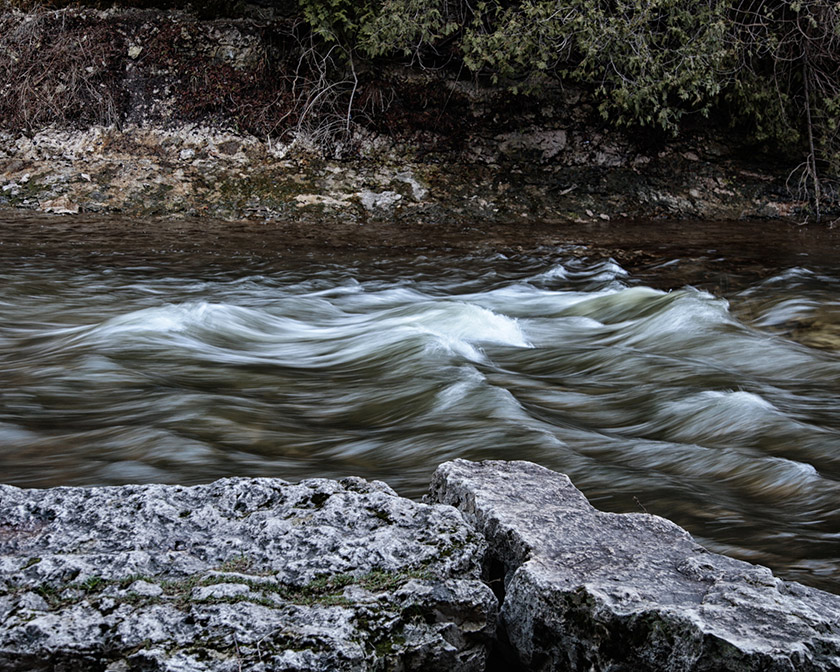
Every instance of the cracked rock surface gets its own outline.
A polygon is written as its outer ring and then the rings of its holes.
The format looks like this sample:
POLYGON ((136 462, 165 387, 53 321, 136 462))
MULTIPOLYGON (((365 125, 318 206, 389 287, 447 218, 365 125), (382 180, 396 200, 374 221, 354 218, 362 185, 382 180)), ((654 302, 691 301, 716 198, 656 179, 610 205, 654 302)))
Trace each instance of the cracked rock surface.
POLYGON ((663 518, 645 514, 611 514, 596 510, 566 476, 527 462, 473 462, 458 460, 440 465, 433 478, 430 499, 457 506, 488 540, 487 576, 504 596, 499 618, 510 642, 513 661, 528 670, 575 670, 620 672, 676 671, 801 672, 840 670, 840 596, 776 579, 768 569, 709 552, 694 542, 686 531, 663 518))
POLYGON ((495 623, 496 600, 491 590, 478 579, 485 545, 453 507, 422 504, 398 497, 386 484, 353 478, 338 480, 314 479, 293 485, 277 479, 232 478, 194 487, 156 485, 30 490, 0 485, 0 667, 4 670, 212 671, 265 670, 483 670, 495 623))

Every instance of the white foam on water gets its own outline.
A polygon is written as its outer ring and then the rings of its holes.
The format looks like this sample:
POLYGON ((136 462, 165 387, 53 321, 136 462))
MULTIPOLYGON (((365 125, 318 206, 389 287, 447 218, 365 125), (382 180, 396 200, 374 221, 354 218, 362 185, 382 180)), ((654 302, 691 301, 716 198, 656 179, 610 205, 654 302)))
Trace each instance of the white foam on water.
POLYGON ((547 436, 553 436, 550 431, 545 430, 542 423, 536 421, 525 411, 520 403, 509 390, 489 383, 484 375, 471 366, 459 366, 454 374, 458 376, 457 380, 439 392, 436 399, 435 412, 445 415, 454 412, 460 417, 471 416, 497 420, 503 423, 513 423, 519 426, 538 431, 547 436))
POLYGON ((592 300, 593 296, 607 296, 614 293, 613 289, 594 292, 588 292, 565 290, 549 290, 539 289, 527 284, 516 284, 480 293, 468 295, 460 298, 471 303, 508 316, 523 318, 558 316, 580 304, 592 300))
POLYGON ((212 310, 211 305, 205 302, 200 302, 195 304, 167 305, 161 307, 147 308, 135 311, 112 318, 96 328, 96 335, 103 339, 113 339, 144 335, 152 335, 170 333, 181 333, 193 326, 206 320, 208 312, 212 310))
POLYGON ((531 278, 536 281, 557 280, 565 280, 569 278, 569 273, 563 264, 557 264, 531 278))
POLYGON ((692 400, 702 406, 708 406, 708 404, 725 406, 734 411, 751 412, 751 411, 766 412, 778 412, 772 404, 757 394, 742 390, 730 391, 706 390, 696 395, 692 400))
POLYGON ((27 430, 14 424, 4 422, 0 422, 0 444, 14 444, 19 442, 34 441, 38 439, 38 434, 27 430))
POLYGON ((607 333, 611 333, 612 329, 590 317, 576 316, 565 316, 561 317, 523 319, 522 324, 523 331, 537 349, 561 347, 559 345, 584 344, 594 341, 607 333))
POLYGON ((780 301, 763 310, 761 314, 756 318, 752 320, 753 325, 760 327, 771 327, 811 317, 820 306, 819 302, 800 298, 793 298, 780 301))
POLYGON ((706 390, 680 399, 661 401, 652 411, 650 420, 642 425, 649 431, 663 431, 669 440, 705 443, 711 441, 750 439, 758 433, 766 430, 784 419, 770 403, 756 394, 744 391, 722 391, 706 390))
POLYGON ((767 462, 775 463, 784 469, 794 473, 797 477, 797 481, 800 477, 806 480, 820 480, 821 478, 817 470, 813 465, 790 459, 778 457, 769 457, 767 462))
MULTIPOLYGON (((479 361, 485 358, 481 348, 488 345, 523 348, 531 347, 516 319, 463 301, 418 299, 422 296, 415 292, 399 292, 404 300, 410 297, 411 303, 394 307, 395 293, 380 294, 367 304, 367 312, 348 312, 337 310, 309 311, 304 320, 260 309, 206 302, 191 302, 143 309, 112 318, 89 330, 86 340, 107 352, 134 351, 138 348, 156 352, 171 350, 185 352, 196 357, 232 363, 272 362, 298 366, 322 367, 392 357, 398 366, 400 358, 416 355, 424 347, 429 351, 443 350, 470 361, 479 361), (370 310, 376 302, 381 310, 370 310)), ((274 305, 272 311, 281 312, 274 305)))
POLYGON ((640 336, 671 334, 691 334, 719 329, 722 325, 729 325, 735 322, 729 313, 729 305, 727 300, 716 298, 707 293, 691 289, 674 291, 669 295, 662 308, 640 322, 640 336))
MULTIPOLYGON (((602 323, 624 322, 637 319, 646 311, 661 310, 662 298, 667 296, 665 292, 647 287, 622 288, 618 291, 592 292, 583 293, 575 298, 580 299, 569 304, 565 311, 567 314, 588 317, 602 323)), ((664 302, 669 302, 669 296, 664 302)))
POLYGON ((439 307, 432 308, 415 320, 414 325, 447 341, 459 341, 470 344, 489 344, 525 348, 532 347, 525 337, 517 320, 476 305, 458 302, 445 302, 439 307))
POLYGON ((761 285, 778 284, 787 284, 794 280, 809 279, 820 277, 814 271, 800 267, 792 267, 770 277, 762 281, 761 285))
POLYGON ((454 408, 458 408, 466 397, 477 389, 486 384, 486 378, 472 366, 462 366, 457 369, 456 375, 459 377, 454 382, 448 385, 437 393, 436 398, 436 409, 439 411, 446 411, 454 408))

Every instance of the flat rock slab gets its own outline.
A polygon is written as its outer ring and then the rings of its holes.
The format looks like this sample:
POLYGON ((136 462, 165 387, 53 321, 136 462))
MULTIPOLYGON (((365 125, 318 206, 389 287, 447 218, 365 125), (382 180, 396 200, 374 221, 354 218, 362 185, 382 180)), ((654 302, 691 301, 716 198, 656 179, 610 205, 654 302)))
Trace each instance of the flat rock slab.
POLYGON ((433 477, 430 498, 457 506, 487 539, 489 579, 504 580, 504 594, 500 617, 519 665, 528 670, 639 672, 735 671, 742 672, 800 672, 840 670, 840 596, 779 580, 768 569, 712 553, 695 543, 686 531, 663 518, 645 514, 613 514, 597 511, 565 476, 528 462, 472 462, 458 460, 441 465, 433 477))
POLYGON ((351 478, 338 481, 315 479, 293 485, 277 479, 224 479, 208 485, 189 487, 155 485, 31 490, 0 485, 0 670, 210 671, 311 670, 482 670, 495 626, 496 598, 479 577, 485 543, 451 506, 427 505, 400 498, 387 485, 351 478))

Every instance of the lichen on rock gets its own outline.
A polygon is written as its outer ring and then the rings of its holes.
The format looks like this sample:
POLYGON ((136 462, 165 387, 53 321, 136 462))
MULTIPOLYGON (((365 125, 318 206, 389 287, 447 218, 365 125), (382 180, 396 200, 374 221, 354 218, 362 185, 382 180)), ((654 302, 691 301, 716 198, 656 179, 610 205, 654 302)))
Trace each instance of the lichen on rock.
POLYGON ((496 599, 478 577, 484 544, 453 507, 425 505, 400 498, 384 484, 351 478, 340 481, 317 479, 294 485, 275 479, 225 479, 208 485, 189 487, 156 485, 30 490, 0 485, 0 505, 5 514, 0 531, 0 666, 5 670, 99 669, 198 670, 356 670, 396 668, 410 670, 482 670, 494 628, 496 599))
POLYGON ((0 666, 5 670, 100 669, 223 672, 241 670, 498 670, 683 672, 826 672, 840 670, 840 596, 776 579, 768 569, 712 553, 695 543, 687 532, 663 518, 646 514, 611 514, 596 510, 565 476, 528 462, 472 462, 458 460, 440 465, 433 478, 429 505, 400 498, 385 484, 357 479, 314 479, 294 485, 275 479, 227 479, 196 487, 157 485, 29 490, 0 485, 3 520, 0 526, 0 666))
POLYGON ((487 539, 489 546, 486 571, 501 598, 500 625, 510 642, 512 663, 528 670, 576 670, 645 672, 704 671, 775 672, 824 672, 840 670, 840 596, 774 578, 769 569, 709 552, 694 542, 687 532, 668 520, 647 514, 611 514, 596 510, 566 476, 527 462, 473 462, 458 460, 440 465, 432 480, 431 500, 456 505, 487 539))

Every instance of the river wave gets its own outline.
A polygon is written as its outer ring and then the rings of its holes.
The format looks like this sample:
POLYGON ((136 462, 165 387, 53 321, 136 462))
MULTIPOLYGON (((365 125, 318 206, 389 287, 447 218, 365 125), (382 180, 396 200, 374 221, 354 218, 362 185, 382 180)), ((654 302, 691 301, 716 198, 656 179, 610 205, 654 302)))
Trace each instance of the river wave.
POLYGON ((7 482, 27 486, 145 482, 197 483, 232 474, 292 478, 353 475, 384 479, 405 495, 420 496, 436 463, 456 457, 533 460, 567 473, 600 508, 657 512, 685 525, 709 547, 767 563, 791 577, 839 590, 840 479, 840 357, 830 338, 840 299, 840 279, 825 270, 787 269, 723 295, 689 285, 664 288, 610 260, 585 259, 561 249, 513 260, 500 255, 427 258, 338 266, 328 264, 173 274, 163 267, 56 269, 43 259, 0 272, 1 466, 7 482), (822 329, 820 342, 808 342, 815 329, 822 329))

